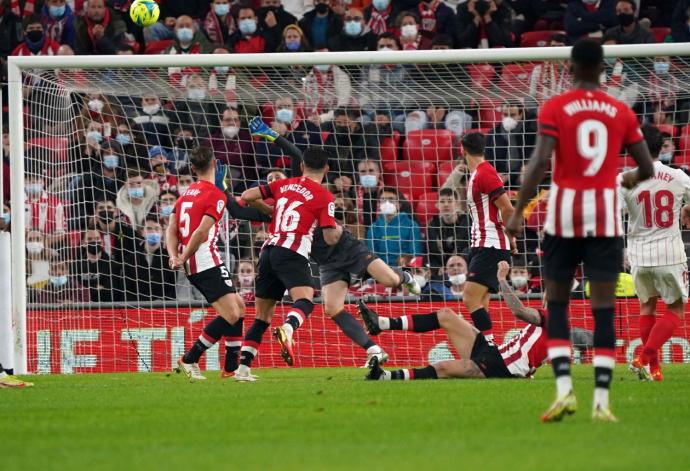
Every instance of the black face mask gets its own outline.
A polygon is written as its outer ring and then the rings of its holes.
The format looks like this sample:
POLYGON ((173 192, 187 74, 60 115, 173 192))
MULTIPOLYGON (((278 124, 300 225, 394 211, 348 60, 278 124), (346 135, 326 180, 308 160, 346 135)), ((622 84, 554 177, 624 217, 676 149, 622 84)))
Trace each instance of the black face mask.
POLYGON ((114 212, 112 211, 102 210, 98 212, 98 216, 100 220, 107 223, 110 222, 114 219, 114 212))
POLYGON ((265 17, 268 12, 272 12, 275 14, 283 7, 279 7, 271 6, 269 7, 263 7, 261 8, 262 16, 265 17))
POLYGON ((40 42, 43 37, 43 31, 34 30, 33 31, 27 32, 25 35, 27 39, 33 43, 37 43, 40 42))
POLYGON ((316 12, 317 13, 322 15, 328 12, 329 11, 329 7, 327 3, 317 3, 314 8, 316 12))
POLYGON ((617 15, 617 17, 618 21, 621 26, 626 27, 630 26, 635 20, 635 19, 633 14, 622 13, 617 15))
POLYGON ((178 137, 175 142, 176 142, 176 146, 179 148, 186 149, 192 149, 194 146, 194 139, 190 137, 187 138, 183 137, 178 137))
POLYGON ((345 212, 343 208, 336 208, 334 212, 334 218, 339 221, 344 221, 345 219, 345 212))
POLYGON ((335 126, 334 129, 337 137, 349 135, 351 129, 347 126, 335 126))
POLYGON ((101 243, 99 242, 89 242, 86 246, 87 252, 93 255, 94 255, 98 254, 101 250, 101 243))
POLYGON ((387 124, 378 124, 380 125, 376 125, 376 131, 379 137, 388 137, 392 135, 392 129, 391 125, 387 124))

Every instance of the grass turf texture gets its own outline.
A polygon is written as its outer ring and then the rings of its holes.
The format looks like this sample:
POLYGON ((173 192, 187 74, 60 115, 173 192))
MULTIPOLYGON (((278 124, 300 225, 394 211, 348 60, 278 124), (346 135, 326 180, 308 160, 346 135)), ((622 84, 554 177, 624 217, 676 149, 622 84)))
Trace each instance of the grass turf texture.
POLYGON ((22 390, 0 390, 1 469, 194 469, 214 467, 221 469, 464 469, 625 469, 689 469, 690 401, 688 394, 688 365, 665 366, 666 381, 659 383, 641 383, 622 367, 617 368, 612 398, 619 424, 591 423, 592 368, 578 365, 573 369, 580 410, 576 415, 559 424, 540 424, 537 418, 553 399, 554 387, 549 368, 544 368, 534 380, 378 382, 361 382, 365 369, 303 369, 257 370, 261 381, 252 384, 223 380, 209 372, 209 381, 191 384, 181 375, 152 374, 60 375, 35 377, 35 388, 22 390))

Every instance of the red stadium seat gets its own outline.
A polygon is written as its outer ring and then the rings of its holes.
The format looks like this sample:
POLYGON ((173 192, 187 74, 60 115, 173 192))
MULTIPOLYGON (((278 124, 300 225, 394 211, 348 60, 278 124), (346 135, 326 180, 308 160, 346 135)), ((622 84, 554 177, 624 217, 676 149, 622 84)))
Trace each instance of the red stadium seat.
POLYGON ((521 37, 521 47, 540 47, 549 46, 550 42, 552 36, 556 34, 564 34, 564 31, 550 30, 544 30, 542 31, 531 31, 523 33, 521 37))
POLYGON ((446 181, 452 172, 455 167, 458 163, 457 161, 452 161, 450 162, 440 162, 438 166, 437 179, 437 187, 441 188, 446 181))
POLYGON ((415 213, 421 226, 425 227, 427 224, 438 212, 436 205, 438 198, 437 192, 427 192, 421 195, 420 195, 415 204, 415 213))
POLYGON ((28 148, 36 148, 45 149, 51 156, 50 162, 55 163, 66 162, 68 155, 68 150, 69 142, 68 138, 54 137, 36 137, 28 140, 26 144, 28 148))
POLYGON ((657 43, 663 43, 665 40, 667 36, 671 34, 671 28, 669 27, 652 27, 654 28, 650 28, 650 30, 653 34, 657 43))
POLYGON ((492 65, 488 64, 470 64, 467 69, 470 77, 472 80, 472 85, 484 88, 489 88, 492 82, 495 75, 495 69, 492 65))
POLYGON ((477 101, 479 120, 479 124, 481 128, 492 128, 501 122, 502 118, 501 110, 503 101, 501 100, 486 98, 481 98, 477 101))
POLYGON ((157 54, 161 53, 171 45, 174 41, 169 39, 169 40, 152 41, 147 44, 144 51, 145 54, 157 54))
POLYGON ((506 64, 503 68, 499 85, 502 92, 510 94, 525 95, 529 90, 529 83, 530 77, 534 64, 506 64))
POLYGON ((657 128, 660 132, 669 134, 671 137, 675 138, 678 134, 676 126, 675 126, 671 124, 662 124, 660 125, 656 125, 657 128))
POLYGON ((435 162, 440 161, 447 161, 453 159, 453 135, 451 131, 443 129, 435 130, 431 128, 426 130, 412 131, 407 134, 407 138, 403 145, 403 158, 406 160, 414 160, 431 161, 435 162))
POLYGON ((400 140, 401 134, 397 131, 393 131, 393 136, 384 138, 381 142, 380 149, 380 159, 382 162, 393 161, 398 161, 398 151, 400 140))
POLYGON ((431 191, 433 182, 433 176, 437 167, 433 162, 415 161, 393 161, 383 163, 384 175, 384 182, 386 185, 396 187, 400 192, 408 194, 414 199, 423 193, 431 191))

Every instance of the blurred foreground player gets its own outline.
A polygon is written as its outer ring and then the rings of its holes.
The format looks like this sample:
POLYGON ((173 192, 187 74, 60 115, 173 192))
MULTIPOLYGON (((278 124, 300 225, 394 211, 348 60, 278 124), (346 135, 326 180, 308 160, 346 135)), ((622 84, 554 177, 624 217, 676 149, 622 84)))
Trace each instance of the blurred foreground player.
POLYGON ((574 273, 580 263, 584 263, 585 273, 591 283, 591 304, 595 322, 593 367, 595 374, 595 386, 592 419, 602 421, 617 421, 609 406, 609 393, 615 361, 615 336, 614 325, 616 281, 623 263, 623 231, 616 195, 618 155, 623 145, 638 164, 638 168, 623 175, 622 185, 629 189, 653 175, 653 164, 636 117, 629 107, 599 90, 599 78, 604 69, 603 48, 592 40, 581 40, 572 48, 571 55, 574 89, 548 100, 541 108, 538 119, 539 131, 535 150, 527 166, 515 212, 508 223, 507 230, 515 236, 522 233, 523 210, 542 180, 554 152, 553 171, 543 243, 548 311, 549 358, 556 378, 557 399, 541 418, 543 422, 559 421, 576 410, 570 367, 572 351, 568 318, 568 306, 574 273))
POLYGON ((547 358, 546 336, 543 327, 545 313, 537 309, 524 306, 506 280, 510 267, 507 262, 501 260, 498 264, 497 276, 501 293, 513 314, 528 324, 517 334, 500 346, 489 343, 481 332, 450 309, 444 308, 435 313, 391 318, 379 316, 360 301, 357 306, 370 334, 376 334, 384 330, 410 330, 416 332, 426 332, 442 328, 447 334, 451 342, 460 356, 459 360, 442 361, 424 368, 384 371, 375 357, 370 363, 370 371, 365 379, 374 380, 399 380, 461 378, 520 378, 531 377, 547 358))
POLYGON ((166 237, 166 244, 172 269, 184 268, 190 283, 200 291, 209 304, 213 306, 218 315, 206 325, 202 333, 189 350, 178 361, 178 372, 183 372, 191 381, 207 379, 201 374, 198 363, 202 354, 222 337, 242 337, 242 324, 240 320, 244 317, 245 306, 241 297, 237 294, 228 269, 223 263, 216 245, 219 232, 218 225, 227 205, 227 196, 215 185, 216 162, 211 149, 200 147, 192 150, 189 157, 192 168, 198 179, 180 196, 170 217, 166 237))
POLYGON ((654 176, 630 190, 620 187, 622 206, 629 213, 628 234, 628 252, 636 293, 640 301, 639 329, 643 344, 641 354, 633 359, 629 368, 643 380, 661 381, 663 377, 659 364, 658 351, 671 337, 680 324, 688 298, 688 275, 686 254, 679 223, 681 212, 687 213, 687 208, 682 208, 683 201, 690 202, 690 178, 682 170, 669 167, 658 161, 663 141, 662 133, 655 127, 649 125, 642 128, 646 143, 654 160, 654 176), (669 309, 663 316, 656 318, 656 305, 660 297, 669 309))

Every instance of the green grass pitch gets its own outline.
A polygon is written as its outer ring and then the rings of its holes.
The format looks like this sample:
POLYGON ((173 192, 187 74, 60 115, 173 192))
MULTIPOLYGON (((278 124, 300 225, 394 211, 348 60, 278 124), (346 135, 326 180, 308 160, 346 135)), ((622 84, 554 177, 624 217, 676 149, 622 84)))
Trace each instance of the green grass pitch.
POLYGON ((0 469, 243 469, 280 470, 360 469, 423 470, 431 469, 522 470, 690 470, 690 366, 665 366, 666 381, 659 383, 640 383, 621 366, 617 370, 611 399, 620 424, 593 424, 590 419, 592 371, 590 366, 575 366, 574 373, 580 411, 560 424, 539 424, 538 417, 553 397, 554 387, 549 368, 542 369, 535 380, 362 382, 363 369, 303 369, 257 370, 261 381, 251 384, 222 380, 214 374, 206 382, 190 384, 179 374, 120 374, 35 377, 35 388, 22 390, 0 390, 0 469))

